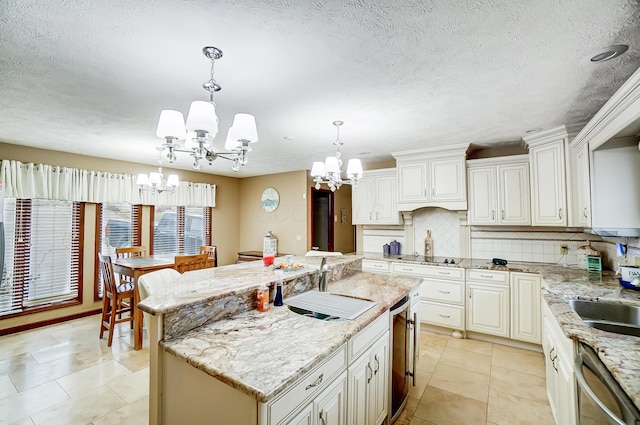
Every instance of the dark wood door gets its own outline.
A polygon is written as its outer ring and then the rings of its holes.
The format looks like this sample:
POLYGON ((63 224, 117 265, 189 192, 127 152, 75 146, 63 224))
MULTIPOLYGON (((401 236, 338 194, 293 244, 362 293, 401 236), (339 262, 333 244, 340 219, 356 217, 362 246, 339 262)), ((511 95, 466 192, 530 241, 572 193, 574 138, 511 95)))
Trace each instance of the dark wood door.
POLYGON ((312 230, 311 235, 311 243, 312 249, 317 249, 323 251, 334 251, 334 193, 329 190, 319 189, 312 188, 311 195, 311 226, 312 230))

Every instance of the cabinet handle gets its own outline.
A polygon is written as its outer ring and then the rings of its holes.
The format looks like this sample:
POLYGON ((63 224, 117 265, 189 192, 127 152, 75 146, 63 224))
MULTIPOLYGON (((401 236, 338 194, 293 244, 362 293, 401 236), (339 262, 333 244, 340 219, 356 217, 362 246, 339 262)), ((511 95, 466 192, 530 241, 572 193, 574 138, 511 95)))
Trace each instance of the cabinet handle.
POLYGON ((505 218, 505 214, 504 210, 501 210, 501 219, 504 220, 505 218))
POLYGON ((450 272, 439 271, 438 273, 442 275, 450 275, 450 272))
POLYGON ((413 271, 413 269, 411 268, 402 268, 403 271, 413 271))
POLYGON ((374 359, 376 362, 376 368, 374 372, 374 375, 378 375, 376 374, 378 373, 380 364, 378 359, 377 355, 378 354, 374 355, 374 359))
POLYGON ((495 220, 495 210, 492 210, 491 215, 491 219, 494 220, 495 220))
POLYGON ((367 366, 368 371, 370 372, 370 376, 367 379, 367 384, 369 384, 373 376, 373 370, 370 365, 370 363, 368 363, 367 366))
POLYGON ((586 218, 588 218, 587 213, 587 209, 586 206, 583 210, 583 216, 586 218))
POLYGON ((369 215, 369 220, 372 220, 372 212, 370 212, 369 215))
POLYGON ((439 314, 440 317, 445 318, 449 318, 452 316, 448 315, 439 314))
POLYGON ((562 208, 559 208, 558 218, 559 217, 561 220, 562 216, 562 208))
POLYGON ((435 187, 432 187, 432 197, 435 197, 435 187))
POLYGON ((321 383, 323 379, 323 374, 320 374, 318 378, 312 383, 307 385, 305 388, 305 390, 315 387, 321 383))
POLYGON ((380 216, 379 212, 376 212, 376 220, 379 220, 379 214, 380 216))
POLYGON ((443 294, 450 294, 450 291, 445 291, 439 290, 437 291, 443 294))
POLYGON ((326 425, 325 419, 324 419, 323 415, 323 411, 320 411, 319 415, 319 419, 322 421, 322 425, 326 425))
POLYGON ((376 268, 383 268, 384 266, 380 264, 374 264, 373 266, 376 268))
POLYGON ((483 278, 493 279, 495 277, 492 275, 481 275, 483 274, 479 275, 483 278))

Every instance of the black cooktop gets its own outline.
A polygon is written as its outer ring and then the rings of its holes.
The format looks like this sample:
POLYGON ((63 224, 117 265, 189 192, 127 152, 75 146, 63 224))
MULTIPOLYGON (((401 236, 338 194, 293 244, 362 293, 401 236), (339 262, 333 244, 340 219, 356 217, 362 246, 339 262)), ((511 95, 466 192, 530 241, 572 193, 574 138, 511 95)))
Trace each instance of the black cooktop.
POLYGON ((428 258, 423 255, 402 255, 397 257, 398 259, 406 261, 411 261, 427 263, 450 264, 458 264, 461 262, 461 258, 453 257, 436 257, 428 258))

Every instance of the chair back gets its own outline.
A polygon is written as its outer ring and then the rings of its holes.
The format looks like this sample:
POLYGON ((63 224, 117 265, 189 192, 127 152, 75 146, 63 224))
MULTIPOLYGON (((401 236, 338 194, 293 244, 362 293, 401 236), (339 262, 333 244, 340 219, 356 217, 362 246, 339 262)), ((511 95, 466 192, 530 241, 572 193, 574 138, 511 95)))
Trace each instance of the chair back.
POLYGON ((98 254, 99 262, 99 267, 104 287, 105 295, 108 293, 112 294, 116 292, 116 282, 114 274, 113 267, 110 256, 106 255, 98 254))
POLYGON ((142 246, 131 246, 133 247, 116 248, 115 250, 116 254, 116 258, 142 257, 146 256, 146 247, 142 246))
POLYGON ((175 256, 175 268, 178 272, 183 273, 186 271, 202 269, 206 268, 208 258, 208 254, 200 254, 179 256, 175 256))
POLYGON ((142 300, 152 295, 156 294, 173 282, 180 276, 180 273, 174 269, 169 268, 147 273, 139 277, 138 282, 140 295, 140 299, 142 300))
POLYGON ((201 245, 200 248, 200 254, 205 254, 205 252, 208 256, 207 265, 207 267, 216 267, 217 265, 217 247, 215 246, 211 246, 201 245))

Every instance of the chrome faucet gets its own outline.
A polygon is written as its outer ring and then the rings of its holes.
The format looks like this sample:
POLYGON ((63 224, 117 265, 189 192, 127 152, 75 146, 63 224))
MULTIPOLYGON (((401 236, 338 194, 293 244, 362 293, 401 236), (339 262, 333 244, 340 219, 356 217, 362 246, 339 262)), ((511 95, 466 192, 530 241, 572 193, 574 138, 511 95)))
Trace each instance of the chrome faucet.
POLYGON ((320 270, 319 291, 322 292, 327 292, 327 274, 329 270, 329 266, 326 263, 326 257, 322 257, 322 260, 320 266, 320 270))

